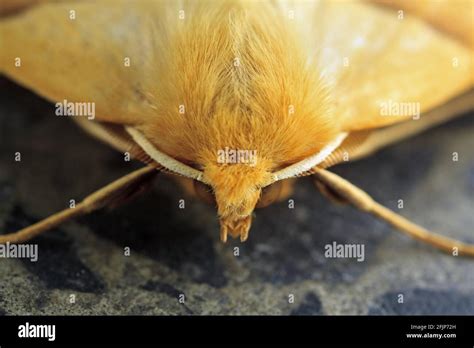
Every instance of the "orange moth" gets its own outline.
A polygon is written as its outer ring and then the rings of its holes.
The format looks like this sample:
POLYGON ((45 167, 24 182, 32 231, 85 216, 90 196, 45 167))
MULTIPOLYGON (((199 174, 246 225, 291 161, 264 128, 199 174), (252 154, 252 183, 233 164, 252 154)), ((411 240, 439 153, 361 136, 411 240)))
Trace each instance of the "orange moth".
POLYGON ((126 199, 160 172, 176 174, 186 190, 215 205, 220 223, 220 239, 225 242, 229 235, 244 242, 248 238, 254 209, 289 197, 293 178, 312 175, 318 190, 333 201, 351 204, 386 221, 401 231, 445 251, 474 256, 474 246, 426 230, 376 202, 365 192, 327 169, 344 161, 353 161, 473 108, 473 2, 469 0, 439 1, 345 1, 170 1, 149 0, 55 1, 4 1, 4 16, 0 19, 1 73, 55 103, 93 103, 94 118, 72 117, 85 131, 122 152, 127 152, 147 165, 86 197, 75 209, 66 209, 22 230, 1 235, 0 242, 23 242, 67 220, 126 199))

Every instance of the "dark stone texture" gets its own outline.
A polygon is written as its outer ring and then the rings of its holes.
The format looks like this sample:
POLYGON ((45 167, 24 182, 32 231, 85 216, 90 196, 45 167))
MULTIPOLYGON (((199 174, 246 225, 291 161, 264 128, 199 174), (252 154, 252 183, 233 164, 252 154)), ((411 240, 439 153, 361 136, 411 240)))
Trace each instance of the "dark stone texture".
POLYGON ((120 246, 128 246, 135 251, 143 254, 174 269, 184 277, 216 287, 221 287, 226 285, 227 280, 224 275, 224 266, 217 257, 211 239, 202 231, 202 227, 193 225, 191 220, 180 218, 186 214, 176 212, 178 197, 171 197, 165 192, 162 196, 153 192, 126 206, 121 207, 112 211, 100 211, 82 219, 88 227, 95 231, 101 236, 120 246))
POLYGON ((466 183, 467 181, 467 189, 471 191, 472 192, 474 192, 474 163, 471 163, 469 167, 469 169, 466 176, 467 178, 466 183))
POLYGON ((322 311, 322 304, 319 298, 316 294, 312 293, 308 293, 305 297, 302 303, 294 310, 289 314, 294 315, 319 315, 323 314, 322 311))
POLYGON ((241 246, 246 257, 243 261, 243 266, 254 269, 258 277, 270 283, 279 284, 290 284, 310 279, 335 283, 342 282, 352 282, 365 270, 366 265, 351 259, 328 259, 324 257, 324 246, 335 241, 339 243, 364 243, 366 250, 366 260, 370 259, 372 252, 376 250, 376 246, 384 237, 384 231, 389 229, 379 222, 375 222, 377 229, 369 229, 375 223, 371 217, 360 213, 349 207, 335 207, 319 196, 311 182, 303 179, 298 188, 294 197, 297 207, 292 211, 287 208, 287 203, 281 203, 257 212, 257 218, 253 226, 252 242, 241 246), (352 229, 351 233, 338 233, 341 220, 350 221, 352 229), (302 219, 296 210, 302 211, 306 216, 302 219))
POLYGON ((403 290, 396 292, 389 292, 376 299, 373 305, 369 310, 369 314, 380 315, 422 315, 428 312, 433 315, 472 315, 474 312, 474 296, 470 293, 463 293, 453 290, 438 290, 420 289, 417 288, 413 289, 403 290), (403 294, 404 298, 404 303, 397 303, 398 294, 403 294))
POLYGON ((143 284, 142 288, 149 291, 153 291, 162 292, 172 297, 177 298, 178 298, 179 295, 183 293, 183 292, 177 289, 173 286, 172 285, 157 281, 148 281, 144 286, 143 284))
MULTIPOLYGON (((54 229, 47 234, 39 236, 28 242, 38 244, 39 255, 37 261, 33 262, 28 259, 20 259, 25 268, 41 280, 47 289, 69 289, 84 292, 101 293, 104 289, 104 285, 102 281, 82 263, 76 252, 72 240, 59 229, 54 229)), ((24 213, 19 207, 15 207, 6 224, 6 230, 11 231, 17 230, 32 224, 36 221, 24 213)))
MULTIPOLYGON (((286 201, 257 211, 248 242, 231 241, 224 245, 219 242, 219 228, 213 208, 187 197, 170 177, 159 175, 150 192, 112 211, 105 209, 65 224, 33 240, 39 247, 39 260, 35 263, 25 260, 0 260, 0 290, 0 314, 193 314, 293 314, 297 315, 340 314, 424 314, 473 313, 474 277, 472 260, 446 255, 400 234, 384 223, 351 207, 334 205, 319 194, 307 177, 298 181, 294 194, 295 208, 290 210, 286 201), (365 262, 352 259, 329 259, 324 256, 324 246, 333 242, 365 245, 365 262), (404 288, 405 302, 401 308, 392 304, 392 296, 404 288), (294 293, 299 302, 290 306, 287 300, 288 293, 294 293), (178 304, 178 293, 186 294, 186 304, 178 304), (178 209, 178 199, 186 199, 186 209, 178 209), (78 301, 72 306, 67 300, 73 292, 78 301), (240 256, 233 256, 233 247, 239 247, 240 256), (130 256, 123 255, 126 247, 130 247, 130 256)), ((0 80, 0 233, 10 232, 67 207, 70 198, 78 201, 91 192, 139 167, 138 163, 124 162, 122 155, 85 134, 68 117, 54 117, 54 106, 6 79, 0 80), (12 160, 16 151, 21 152, 22 162, 12 160)), ((399 212, 417 223, 454 238, 473 241, 472 220, 474 157, 473 117, 467 116, 390 147, 364 160, 335 167, 334 171, 358 185, 387 207, 397 210, 397 199, 404 199, 404 208, 399 212), (460 160, 454 163, 451 158, 454 151, 458 151, 460 160)))

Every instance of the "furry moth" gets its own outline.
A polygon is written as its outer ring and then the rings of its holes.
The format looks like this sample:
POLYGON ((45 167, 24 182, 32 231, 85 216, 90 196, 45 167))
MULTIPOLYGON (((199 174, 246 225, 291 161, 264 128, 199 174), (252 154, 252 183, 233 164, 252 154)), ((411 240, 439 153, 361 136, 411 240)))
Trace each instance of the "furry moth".
POLYGON ((1 235, 0 242, 23 242, 69 219, 115 203, 131 195, 160 172, 177 174, 186 190, 216 206, 220 224, 220 239, 225 242, 229 235, 244 242, 248 238, 254 209, 288 197, 292 178, 311 175, 318 189, 333 201, 351 204, 386 221, 401 231, 447 252, 457 248, 460 254, 474 256, 474 246, 430 232, 377 203, 365 192, 328 170, 333 165, 367 156, 379 149, 458 115, 473 108, 473 36, 472 1, 420 1, 415 5, 408 1, 188 1, 155 0, 49 1, 25 1, 5 1, 4 17, 0 21, 1 54, 0 67, 3 74, 53 102, 94 103, 95 118, 72 118, 88 133, 122 152, 128 152, 146 166, 108 185, 87 197, 73 209, 66 209, 20 231, 1 235))

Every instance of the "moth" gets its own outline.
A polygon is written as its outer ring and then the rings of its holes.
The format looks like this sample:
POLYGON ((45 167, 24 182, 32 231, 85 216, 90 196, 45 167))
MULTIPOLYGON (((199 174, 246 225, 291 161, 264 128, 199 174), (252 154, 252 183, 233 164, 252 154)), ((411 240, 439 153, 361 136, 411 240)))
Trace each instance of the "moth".
POLYGON ((1 72, 11 79, 51 101, 66 106, 94 103, 94 117, 79 117, 76 107, 71 109, 72 119, 89 134, 146 165, 142 168, 120 178, 88 196, 73 209, 66 209, 19 231, 1 235, 0 242, 21 243, 72 218, 120 202, 137 193, 160 172, 177 175, 182 186, 205 201, 215 205, 220 223, 220 238, 224 242, 230 237, 248 240, 254 210, 289 197, 294 177, 311 176, 318 190, 332 201, 351 205, 384 220, 402 232, 444 251, 474 256, 474 246, 429 231, 374 201, 366 192, 328 170, 339 163, 358 160, 380 149, 473 109, 473 3, 469 0, 441 1, 314 1, 200 1, 104 0, 99 1, 38 1, 17 3, 8 0, 0 25, 1 45, 1 72))

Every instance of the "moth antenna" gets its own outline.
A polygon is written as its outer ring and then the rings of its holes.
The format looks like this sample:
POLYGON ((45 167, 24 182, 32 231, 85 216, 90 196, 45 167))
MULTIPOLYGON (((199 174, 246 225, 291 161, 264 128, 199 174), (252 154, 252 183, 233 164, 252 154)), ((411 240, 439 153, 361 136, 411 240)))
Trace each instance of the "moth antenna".
POLYGON ((333 173, 321 168, 314 168, 314 176, 316 180, 326 185, 342 197, 359 209, 370 213, 378 217, 387 222, 399 230, 414 238, 441 250, 448 253, 453 253, 455 247, 460 255, 469 256, 474 257, 474 244, 465 243, 458 240, 452 239, 427 230, 373 200, 368 194, 348 181, 333 173))
POLYGON ((319 164, 325 160, 333 151, 337 149, 348 135, 348 133, 344 132, 337 135, 335 139, 328 144, 321 150, 317 153, 299 162, 293 164, 273 174, 273 182, 298 176, 306 172, 319 164))
POLYGON ((189 166, 158 150, 141 132, 136 129, 132 127, 125 127, 126 131, 130 134, 135 142, 155 161, 162 166, 171 171, 180 175, 194 179, 202 182, 208 184, 203 178, 203 172, 189 166))
POLYGON ((153 178, 158 172, 156 165, 149 165, 149 166, 139 169, 116 180, 91 194, 73 208, 65 209, 50 216, 36 223, 18 231, 0 236, 0 244, 11 243, 21 243, 27 241, 40 234, 76 217, 87 214, 111 204, 118 199, 127 196, 145 181, 153 178))

